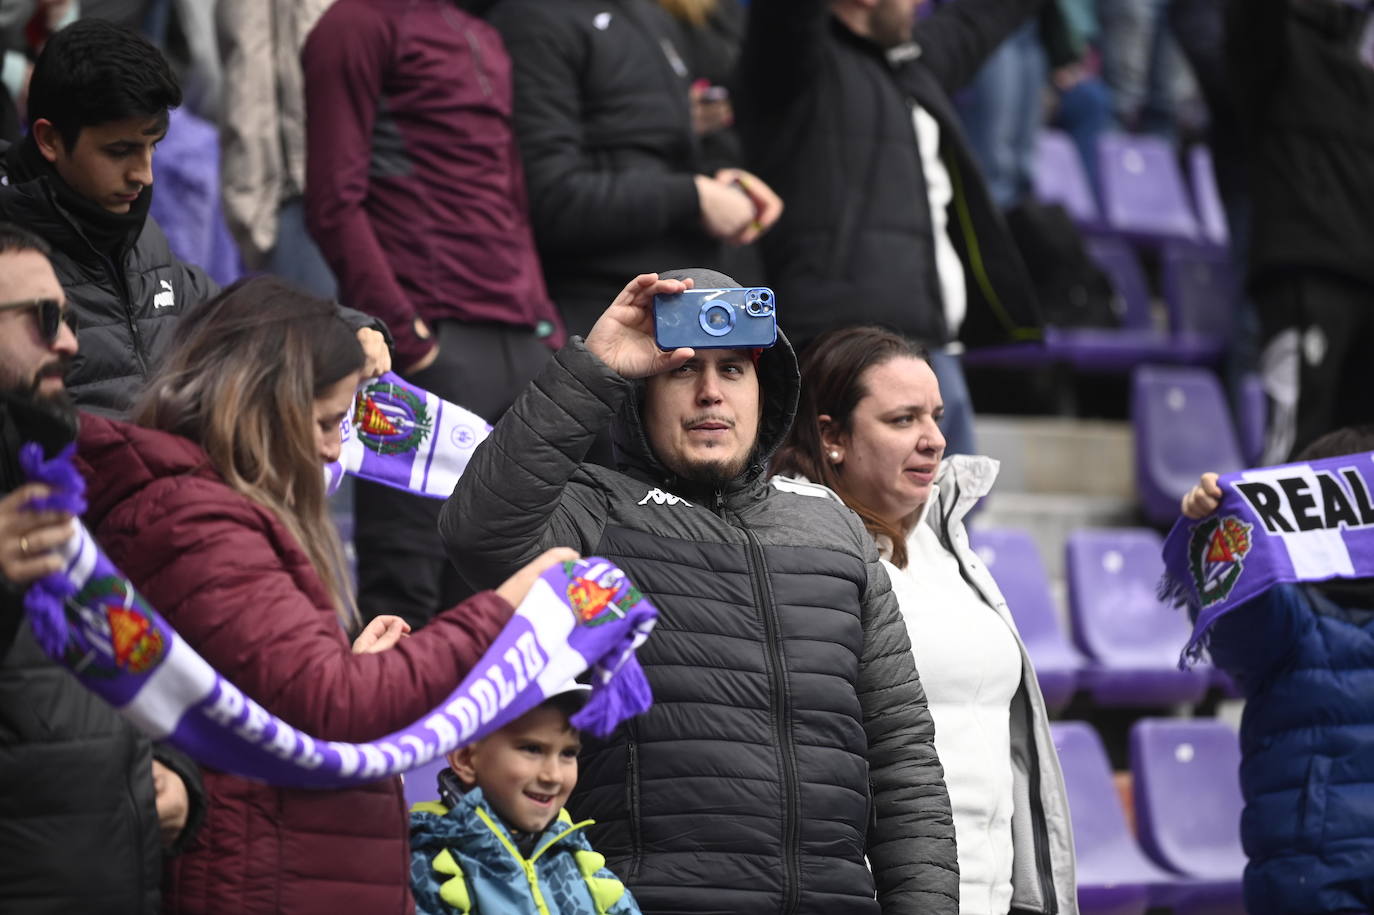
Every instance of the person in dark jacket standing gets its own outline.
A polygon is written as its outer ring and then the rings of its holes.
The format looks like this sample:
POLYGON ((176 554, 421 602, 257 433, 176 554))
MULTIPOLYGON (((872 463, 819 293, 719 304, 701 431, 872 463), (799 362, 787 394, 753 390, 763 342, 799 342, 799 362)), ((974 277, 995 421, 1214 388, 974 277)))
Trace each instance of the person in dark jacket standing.
POLYGON ((873 542, 855 516, 834 501, 770 488, 763 468, 793 419, 799 388, 797 361, 785 338, 762 352, 723 349, 660 351, 652 340, 652 295, 691 288, 735 286, 730 278, 707 269, 633 279, 584 339, 574 337, 523 394, 477 451, 440 517, 450 558, 475 587, 495 580, 555 544, 612 559, 660 608, 660 626, 638 653, 654 694, 655 706, 604 742, 585 742, 581 778, 568 807, 579 817, 595 818, 592 840, 648 913, 783 912, 846 915, 958 911, 958 878, 951 813, 925 699, 901 617, 873 542), (619 470, 582 462, 596 435, 614 422, 619 470))
POLYGON ((43 486, 26 484, 17 460, 20 445, 34 440, 51 455, 75 438, 77 420, 61 378, 78 345, 67 324, 62 292, 41 239, 13 226, 0 224, 0 787, 0 911, 25 915, 69 912, 152 915, 160 910, 159 887, 164 848, 176 852, 192 839, 204 814, 204 796, 194 764, 173 749, 153 745, 106 704, 48 658, 35 639, 24 614, 21 598, 27 585, 64 564, 54 548, 69 536, 72 518, 58 513, 28 511, 26 505, 47 493, 43 486), (80 879, 73 879, 73 862, 80 862, 80 879))
MULTIPOLYGON (((307 119, 306 209, 310 229, 339 280, 342 301, 386 321, 395 337, 398 364, 407 380, 494 422, 564 339, 562 321, 546 289, 529 221, 524 177, 513 131, 511 66, 497 31, 448 0, 337 0, 310 32, 302 53, 307 119)), ((446 560, 435 531, 439 506, 430 499, 359 480, 355 493, 360 608, 365 616, 396 612, 416 627, 470 593, 446 560)))
MULTIPOLYGON (((1246 701, 1242 718, 1240 784, 1246 801, 1239 826, 1248 861, 1244 875, 1245 911, 1254 915, 1310 915, 1374 911, 1374 812, 1367 800, 1374 788, 1374 578, 1281 585, 1219 617, 1208 632, 1208 652, 1214 664, 1232 676, 1246 701)), ((1320 437, 1294 459, 1304 462, 1374 451, 1374 425, 1339 429, 1320 437)), ((1222 494, 1215 473, 1207 473, 1182 500, 1182 515, 1199 520, 1216 511, 1222 494)))
MULTIPOLYGON (((170 251, 165 235, 148 213, 152 194, 152 155, 167 129, 169 109, 181 103, 181 92, 162 53, 134 31, 100 19, 82 19, 51 36, 35 63, 28 96, 29 136, 3 153, 0 217, 27 227, 52 245, 52 264, 76 318, 81 347, 72 361, 66 387, 81 408, 105 414, 122 414, 162 359, 181 314, 211 298, 218 288, 201 269, 178 260, 170 251)), ((383 337, 370 318, 354 313, 348 317, 372 359, 390 362, 383 337)))
POLYGON ((571 333, 585 334, 623 285, 623 278, 665 263, 718 263, 724 244, 749 244, 769 229, 782 211, 782 202, 761 179, 735 168, 721 168, 707 175, 690 108, 691 71, 678 26, 656 0, 499 0, 486 16, 503 37, 514 66, 516 131, 530 189, 531 217, 548 281, 571 333))
POLYGON ((1332 429, 1374 421, 1374 407, 1362 393, 1374 383, 1374 365, 1367 356, 1374 346, 1374 116, 1374 9, 1367 3, 1342 0, 1266 0, 1257 4, 1230 0, 1226 10, 1226 58, 1232 96, 1240 113, 1251 201, 1247 286, 1258 310, 1263 350, 1259 367, 1271 408, 1264 462, 1280 463, 1332 429))
POLYGON ((754 0, 738 78, 736 110, 749 164, 789 202, 787 212, 760 246, 790 334, 802 345, 830 327, 856 323, 885 325, 929 345, 946 408, 945 432, 949 453, 972 453, 971 407, 956 347, 1039 339, 1041 322, 1024 264, 985 186, 949 96, 971 80, 990 53, 1040 6, 1044 0, 963 0, 943 6, 912 31, 917 0, 754 0))

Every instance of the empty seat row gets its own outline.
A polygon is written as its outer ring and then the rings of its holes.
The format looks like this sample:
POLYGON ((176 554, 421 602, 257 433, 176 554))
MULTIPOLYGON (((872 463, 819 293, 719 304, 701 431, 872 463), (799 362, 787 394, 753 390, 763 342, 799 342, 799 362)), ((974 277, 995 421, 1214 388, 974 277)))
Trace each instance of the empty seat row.
POLYGON ((974 527, 969 539, 1002 590, 1034 665, 1050 711, 1062 710, 1080 689, 1097 704, 1112 707, 1163 707, 1200 701, 1212 686, 1229 691, 1229 683, 1207 665, 1181 671, 1176 665, 1191 628, 1186 614, 1159 601, 1154 590, 1163 570, 1161 555, 1162 537, 1151 529, 1086 529, 1073 532, 1066 541, 1066 573, 1072 640, 1066 637, 1055 608, 1046 571, 1030 533, 1019 529, 974 527))
POLYGON ((1043 344, 1020 344, 973 351, 965 356, 970 365, 1019 368, 1061 363, 1079 372, 1118 374, 1144 363, 1215 364, 1224 357, 1231 335, 1231 315, 1239 291, 1226 246, 1226 226, 1206 147, 1196 146, 1189 155, 1190 196, 1170 143, 1155 137, 1107 134, 1099 141, 1100 194, 1092 187, 1074 143, 1063 133, 1048 129, 1039 136, 1035 174, 1036 195, 1042 201, 1062 204, 1085 231, 1089 254, 1109 278, 1122 306, 1120 327, 1047 327, 1043 344), (1135 248, 1141 245, 1158 250, 1161 295, 1168 309, 1167 327, 1158 326, 1150 310, 1151 294, 1135 248))
POLYGON ((1187 161, 1187 180, 1180 168, 1173 144, 1160 137, 1109 132, 1099 139, 1097 152, 1100 187, 1094 189, 1073 140, 1060 131, 1045 129, 1039 135, 1034 169, 1035 195, 1042 201, 1060 203, 1080 225, 1091 232, 1109 232, 1147 245, 1180 240, 1225 248, 1228 241, 1226 219, 1216 184, 1210 150, 1201 144, 1190 148, 1187 161))
POLYGON ((1046 327, 1044 344, 1018 344, 971 350, 964 358, 971 365, 1023 367, 1062 362, 1081 372, 1122 375, 1141 363, 1208 365, 1220 362, 1230 339, 1236 280, 1226 251, 1179 240, 1163 245, 1159 253, 1161 293, 1166 306, 1167 327, 1158 326, 1152 311, 1151 294, 1139 256, 1130 241, 1117 236, 1091 236, 1084 241, 1089 256, 1106 275, 1119 301, 1121 322, 1119 327, 1046 327))
POLYGON ((1133 802, 1138 838, 1129 829, 1105 749, 1095 731, 1086 722, 1052 722, 1052 733, 1064 773, 1075 837, 1079 904, 1085 915, 1141 915, 1149 909, 1170 909, 1182 913, 1243 913, 1241 882, 1246 860, 1240 844, 1240 820, 1243 803, 1238 778, 1240 756, 1237 735, 1226 725, 1214 720, 1143 719, 1134 725, 1130 739, 1133 802))

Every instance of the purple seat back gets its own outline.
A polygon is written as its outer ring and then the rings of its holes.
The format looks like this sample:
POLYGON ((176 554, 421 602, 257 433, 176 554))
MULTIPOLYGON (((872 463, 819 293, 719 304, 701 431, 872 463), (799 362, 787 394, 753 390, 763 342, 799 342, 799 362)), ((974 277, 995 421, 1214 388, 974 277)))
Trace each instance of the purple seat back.
POLYGON ((1229 232, 1225 210, 1217 187, 1212 155, 1209 148, 1203 144, 1195 144, 1190 150, 1188 156, 1188 168, 1193 200, 1199 220, 1202 236, 1208 242, 1219 247, 1227 247, 1229 240, 1229 232))
POLYGON ((1075 637, 1079 648, 1106 668, 1176 671, 1178 657, 1192 630, 1185 613, 1165 605, 1156 596, 1155 589, 1163 571, 1162 539, 1157 532, 1146 528, 1082 529, 1072 532, 1066 540, 1066 576, 1075 637))
POLYGON ((1060 204, 1078 224, 1092 226, 1100 223, 1099 207, 1081 158, 1071 138, 1061 131, 1045 127, 1038 133, 1034 171, 1035 196, 1043 202, 1060 204))
POLYGON ((1226 249, 1186 243, 1170 243, 1164 247, 1161 257, 1161 286, 1169 312, 1171 329, 1176 334, 1191 334, 1229 339, 1232 331, 1232 316, 1239 291, 1226 249))
POLYGON ((218 132, 214 125, 180 108, 171 110, 167 136, 158 146, 153 165, 155 189, 149 213, 164 231, 172 251, 179 259, 201 267, 219 284, 225 285, 239 278, 244 272, 237 248, 230 237, 220 201, 218 132))
POLYGON ((971 545, 989 569, 1006 600, 1036 672, 1047 706, 1052 709, 1062 708, 1072 697, 1084 660, 1066 638, 1053 602, 1048 577, 1037 549, 1029 533, 1019 529, 975 528, 969 531, 971 545))
POLYGON ((1240 823, 1243 801, 1238 779, 1240 753, 1238 737, 1229 726, 1213 719, 1142 719, 1133 726, 1129 740, 1136 815, 1141 844, 1157 863, 1195 878, 1240 883, 1246 862, 1240 839, 1240 823))
POLYGON ((1136 252, 1126 240, 1111 236, 1089 236, 1086 240, 1086 246, 1090 257, 1108 276, 1116 294, 1122 298, 1124 307, 1122 327, 1143 330, 1151 329, 1155 326, 1151 314, 1150 290, 1136 252))
POLYGON ((1087 896, 1090 891, 1116 890, 1120 894, 1132 891, 1139 900, 1139 912, 1148 906, 1147 887, 1175 882, 1175 878, 1149 861, 1138 847, 1128 827, 1105 750, 1097 734, 1087 723, 1078 721, 1051 722, 1051 731, 1064 774, 1074 835, 1077 874, 1084 911, 1090 911, 1087 896))
POLYGON ((1144 241, 1161 241, 1173 239, 1196 240, 1200 235, 1172 145, 1162 138, 1109 132, 1101 137, 1098 148, 1105 220, 1110 227, 1144 241))
POLYGON ((1137 485, 1143 511, 1152 524, 1168 525, 1177 519, 1181 497, 1198 481, 1200 474, 1207 471, 1230 472, 1245 466, 1224 394, 1214 373, 1202 368, 1145 365, 1133 372, 1131 408, 1135 439, 1137 485))
POLYGON ((447 767, 446 757, 441 756, 424 765, 404 774, 404 791, 407 809, 420 802, 440 800, 437 782, 438 773, 447 767))
POLYGON ((1244 377, 1240 384, 1238 418, 1238 430, 1243 459, 1247 465, 1256 465, 1260 462, 1264 449, 1267 428, 1268 402, 1261 380, 1257 375, 1249 374, 1244 377))

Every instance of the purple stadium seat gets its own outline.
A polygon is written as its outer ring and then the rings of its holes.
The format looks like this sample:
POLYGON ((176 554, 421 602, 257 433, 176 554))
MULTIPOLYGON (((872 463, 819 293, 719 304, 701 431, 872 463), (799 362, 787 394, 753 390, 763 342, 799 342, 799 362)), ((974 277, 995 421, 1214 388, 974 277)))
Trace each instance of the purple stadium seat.
POLYGON ((1086 662, 1065 636, 1054 608, 1047 575, 1037 549, 1028 532, 1017 529, 974 528, 969 532, 971 545, 985 563, 1006 598, 1021 637, 1031 658, 1047 707, 1052 712, 1060 711, 1069 703, 1077 687, 1079 674, 1086 662))
POLYGON ((1224 248, 1229 244, 1229 233, 1225 210, 1217 186, 1210 149, 1205 144, 1195 144, 1188 153, 1188 169, 1193 201, 1198 215, 1202 236, 1209 243, 1224 248))
POLYGON ((1072 532, 1066 542, 1066 576, 1075 643, 1094 662, 1083 672, 1082 683, 1097 703, 1106 706, 1144 707, 1196 702, 1204 696, 1213 675, 1210 668, 1178 670, 1177 659, 1192 630, 1185 614, 1158 601, 1154 591, 1162 572, 1162 538, 1154 530, 1142 529, 1083 529, 1072 532))
POLYGON ((167 136, 158 146, 153 168, 156 189, 149 212, 163 230, 171 248, 178 258, 201 267, 219 284, 226 285, 239 278, 244 272, 237 248, 230 237, 220 202, 218 132, 214 125, 181 108, 171 110, 167 136))
POLYGON ((341 541, 347 542, 352 540, 354 529, 354 518, 353 513, 337 511, 331 511, 330 516, 335 525, 341 541))
POLYGON ((438 773, 448 766, 446 758, 441 756, 427 764, 404 774, 404 793, 408 809, 418 803, 426 801, 437 801, 439 797, 437 782, 438 773))
POLYGON ((345 558, 352 582, 356 588, 357 576, 357 555, 353 540, 354 526, 354 518, 351 513, 335 511, 331 511, 331 517, 336 527, 341 544, 343 546, 345 558))
POLYGON ((1065 777, 1077 856, 1078 902, 1084 915, 1141 915, 1153 904, 1168 896, 1180 879, 1155 865, 1141 852, 1128 828, 1103 745, 1095 731, 1085 722, 1051 722, 1051 729, 1065 777))
POLYGON ((1223 355, 1232 332, 1232 316, 1239 291, 1226 249, 1183 242, 1173 242, 1164 246, 1161 257, 1161 284, 1164 298, 1169 310, 1170 324, 1174 337, 1192 339, 1213 349, 1218 359, 1223 355))
POLYGON ((1137 367, 1132 380, 1131 411, 1135 437, 1137 489, 1145 517, 1156 525, 1170 525, 1178 516, 1180 500, 1205 471, 1229 472, 1245 467, 1227 403, 1216 376, 1204 368, 1149 366, 1137 367))
POLYGON ((1180 893, 1175 910, 1243 913, 1242 880, 1246 858, 1241 846, 1240 827, 1243 800, 1238 780, 1240 754, 1238 737, 1230 727, 1214 719, 1142 719, 1133 726, 1129 740, 1137 827, 1141 845, 1159 865, 1199 881, 1188 893, 1180 893))
POLYGON ((1263 454, 1267 429, 1268 403, 1261 380, 1257 375, 1249 374, 1242 379, 1240 386, 1238 412, 1238 430, 1243 459, 1247 465, 1254 466, 1259 464, 1263 454))
POLYGON ((1082 160, 1072 139, 1061 131, 1045 127, 1038 134, 1034 170, 1035 195, 1042 202, 1060 204, 1079 225, 1093 227, 1100 224, 1099 208, 1082 160))
POLYGON ((1145 719, 1138 720, 1131 730, 1130 751, 1134 780, 1135 802, 1141 844, 1159 864, 1183 874, 1207 879, 1240 881, 1246 860, 1240 841, 1240 817, 1244 805, 1237 776, 1241 760, 1238 736, 1227 724, 1213 719, 1145 719))
POLYGON ((1120 296, 1124 304, 1122 327, 1143 330, 1154 329, 1154 322, 1151 315, 1151 299, 1149 287, 1136 252, 1125 239, 1109 236, 1089 236, 1085 241, 1088 253, 1097 266, 1108 275, 1115 293, 1120 296))
POLYGON ((1153 243, 1171 240, 1198 240, 1199 231, 1172 145, 1162 138, 1109 132, 1100 139, 1098 149, 1105 221, 1112 229, 1137 241, 1153 243))

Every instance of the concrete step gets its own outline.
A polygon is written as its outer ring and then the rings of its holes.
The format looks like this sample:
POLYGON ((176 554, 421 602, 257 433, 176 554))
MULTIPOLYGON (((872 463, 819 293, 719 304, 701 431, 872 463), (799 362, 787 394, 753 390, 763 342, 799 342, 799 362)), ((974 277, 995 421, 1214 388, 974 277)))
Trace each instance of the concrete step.
POLYGON ((1024 528, 1031 532, 1056 590, 1062 588, 1066 536, 1077 528, 1131 526, 1139 523, 1134 476, 1133 432, 1130 423, 1053 417, 978 416, 976 428, 979 450, 1002 463, 996 484, 971 523, 975 526, 1024 528))
POLYGON ((1135 499, 1133 437, 1131 425, 1125 422, 1048 417, 979 416, 976 421, 976 433, 979 452, 1000 460, 1003 465, 993 494, 1013 492, 1071 494, 1131 501, 1135 499))

